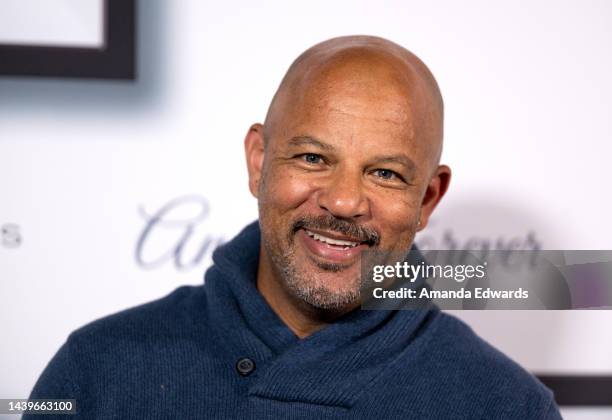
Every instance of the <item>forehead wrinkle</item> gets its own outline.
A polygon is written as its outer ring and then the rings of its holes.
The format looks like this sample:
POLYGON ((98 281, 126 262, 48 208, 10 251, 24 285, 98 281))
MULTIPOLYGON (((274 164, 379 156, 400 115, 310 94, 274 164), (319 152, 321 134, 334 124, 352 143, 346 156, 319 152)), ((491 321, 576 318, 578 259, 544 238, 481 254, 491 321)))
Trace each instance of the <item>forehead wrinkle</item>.
POLYGON ((333 146, 320 140, 313 136, 307 135, 299 135, 301 136, 296 136, 289 139, 288 144, 290 146, 300 146, 306 144, 315 146, 327 151, 332 151, 336 149, 333 146))
POLYGON ((334 107, 330 107, 329 110, 331 112, 336 113, 353 118, 358 118, 373 121, 393 124, 398 127, 402 127, 408 130, 407 137, 410 139, 414 138, 414 129, 413 125, 408 118, 402 118, 399 121, 395 119, 387 117, 379 117, 371 115, 363 116, 365 115, 359 115, 334 107))

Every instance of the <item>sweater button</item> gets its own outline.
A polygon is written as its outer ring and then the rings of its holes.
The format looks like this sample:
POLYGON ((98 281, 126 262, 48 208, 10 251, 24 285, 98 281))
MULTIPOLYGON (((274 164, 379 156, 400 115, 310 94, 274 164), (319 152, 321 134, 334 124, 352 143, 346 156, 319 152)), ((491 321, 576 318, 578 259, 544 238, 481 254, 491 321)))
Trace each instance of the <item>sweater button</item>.
POLYGON ((242 358, 238 360, 236 364, 236 368, 238 372, 241 376, 245 376, 245 377, 251 374, 255 369, 255 363, 252 359, 248 358, 242 358))

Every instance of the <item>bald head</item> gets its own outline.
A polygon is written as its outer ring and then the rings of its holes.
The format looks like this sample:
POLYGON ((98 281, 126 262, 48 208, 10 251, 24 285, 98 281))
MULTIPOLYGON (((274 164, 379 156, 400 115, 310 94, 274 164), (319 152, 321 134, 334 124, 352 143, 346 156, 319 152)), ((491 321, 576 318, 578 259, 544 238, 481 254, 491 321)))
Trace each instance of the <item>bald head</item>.
POLYGON ((293 62, 281 83, 269 107, 264 126, 265 140, 282 135, 296 115, 303 115, 324 109, 346 114, 363 112, 367 104, 372 120, 386 120, 405 127, 406 135, 412 137, 425 153, 433 168, 439 161, 442 149, 443 127, 443 102, 437 83, 429 70, 419 58, 404 48, 383 38, 368 36, 347 36, 327 40, 308 49, 293 62), (339 95, 343 96, 343 101, 338 100, 339 95), (353 98, 349 104, 346 98, 353 98))

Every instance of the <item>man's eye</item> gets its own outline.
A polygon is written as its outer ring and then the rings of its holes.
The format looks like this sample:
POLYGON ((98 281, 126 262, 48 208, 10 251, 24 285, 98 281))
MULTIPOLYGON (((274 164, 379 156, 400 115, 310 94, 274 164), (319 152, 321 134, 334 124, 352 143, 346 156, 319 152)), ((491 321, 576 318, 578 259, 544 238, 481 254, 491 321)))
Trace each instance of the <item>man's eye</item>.
POLYGON ((306 162, 310 164, 317 164, 321 163, 322 159, 323 158, 319 155, 310 153, 307 153, 300 156, 306 162))
POLYGON ((387 169, 378 169, 374 171, 375 175, 383 179, 388 180, 392 180, 396 178, 401 178, 395 172, 387 169))

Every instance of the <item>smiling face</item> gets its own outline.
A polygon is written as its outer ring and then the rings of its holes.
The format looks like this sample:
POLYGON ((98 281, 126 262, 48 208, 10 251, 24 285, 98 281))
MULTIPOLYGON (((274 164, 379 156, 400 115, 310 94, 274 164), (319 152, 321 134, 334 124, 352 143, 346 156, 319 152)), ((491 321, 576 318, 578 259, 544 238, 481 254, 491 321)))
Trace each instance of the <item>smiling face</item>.
POLYGON ((430 142, 431 133, 422 133, 429 119, 422 112, 432 104, 423 102, 423 90, 415 76, 394 56, 363 48, 351 48, 314 58, 297 77, 285 79, 271 107, 265 126, 252 126, 245 142, 251 190, 258 199, 262 242, 260 274, 281 287, 290 295, 315 308, 340 310, 353 307, 359 302, 361 251, 368 249, 405 252, 410 248, 419 225, 423 226, 448 184, 447 170, 437 166, 438 147, 430 142))

